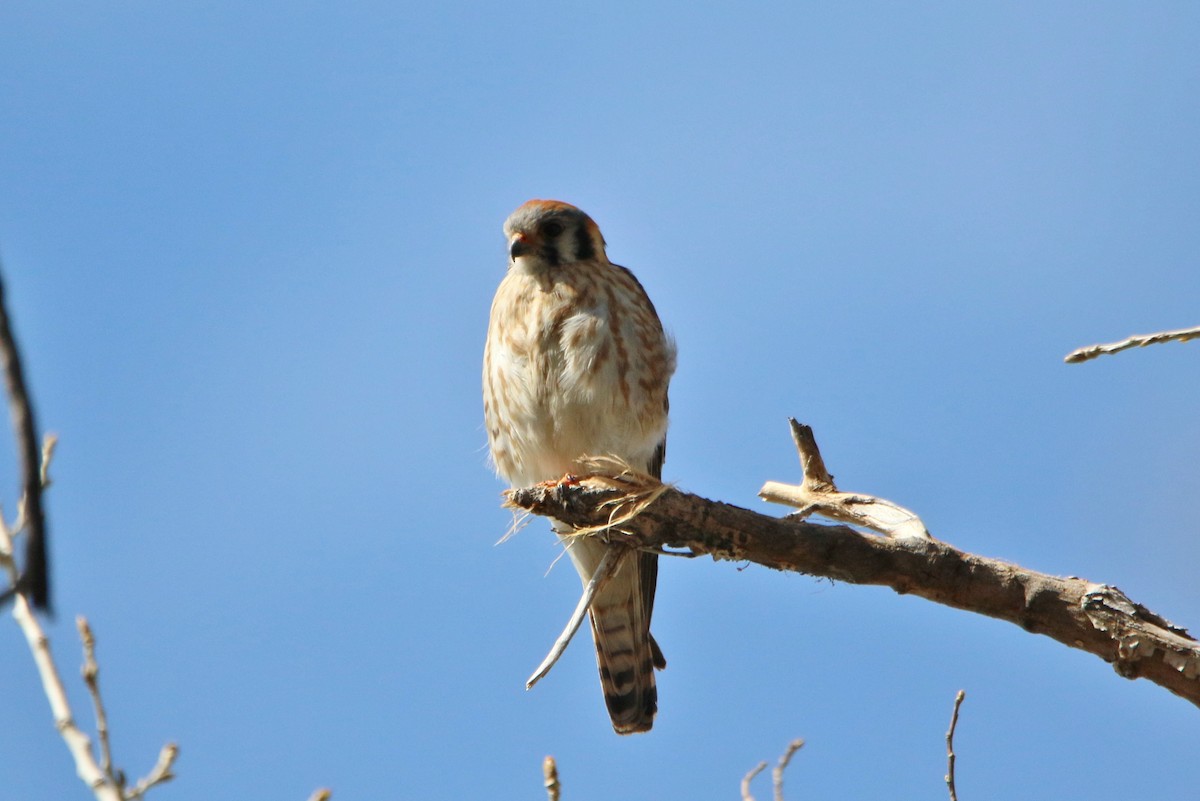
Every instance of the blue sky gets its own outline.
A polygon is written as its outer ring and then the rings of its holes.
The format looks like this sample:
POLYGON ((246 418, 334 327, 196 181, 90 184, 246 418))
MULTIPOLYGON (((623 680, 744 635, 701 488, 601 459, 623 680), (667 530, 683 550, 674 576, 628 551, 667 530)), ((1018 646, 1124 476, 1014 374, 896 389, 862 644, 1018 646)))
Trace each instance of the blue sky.
MULTIPOLYGON (((558 757, 566 799, 735 798, 741 775, 800 735, 809 741, 788 772, 792 797, 943 798, 944 740, 955 691, 968 691, 957 736, 961 798, 1145 797, 1146 774, 1114 765, 1154 765, 1154 795, 1189 798, 1200 779, 1198 711, 1156 686, 1121 680, 1100 660, 1010 626, 894 593, 700 560, 662 564, 654 630, 668 658, 654 732, 618 739, 607 723, 589 644, 581 639, 532 693, 522 688, 577 601, 577 581, 541 520, 496 547, 510 522, 485 459, 478 372, 490 298, 506 267, 500 223, 524 199, 551 196, 581 205, 603 228, 612 259, 635 270, 680 346, 665 478, 692 492, 777 514, 754 497, 763 480, 799 477, 785 417, 811 423, 842 488, 882 495, 919 512, 935 535, 963 549, 1111 584, 1181 625, 1200 623, 1194 498, 1200 481, 1199 344, 1170 344, 1070 367, 1061 358, 1076 346, 1200 322, 1200 48, 1200 7, 1186 3, 509 4, 439 3, 14 3, 0 8, 0 255, 43 426, 62 437, 49 501, 59 616, 49 629, 80 720, 91 721, 76 675, 75 613, 93 621, 119 764, 140 776, 168 738, 180 742, 179 779, 155 797, 298 799, 329 785, 337 798, 540 797, 542 756, 558 757)), ((19 631, 0 627, 3 794, 32 801, 87 797, 56 734, 19 631)), ((0 491, 10 511, 18 493, 13 459, 0 457, 0 491)))

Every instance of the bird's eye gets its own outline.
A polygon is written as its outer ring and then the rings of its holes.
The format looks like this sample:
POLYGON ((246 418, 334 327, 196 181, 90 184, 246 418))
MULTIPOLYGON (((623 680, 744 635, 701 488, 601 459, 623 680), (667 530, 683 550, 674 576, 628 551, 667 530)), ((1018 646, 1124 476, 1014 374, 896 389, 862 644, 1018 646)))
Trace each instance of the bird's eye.
POLYGON ((542 233, 549 238, 557 238, 563 231, 563 225, 556 221, 547 221, 542 227, 542 233))

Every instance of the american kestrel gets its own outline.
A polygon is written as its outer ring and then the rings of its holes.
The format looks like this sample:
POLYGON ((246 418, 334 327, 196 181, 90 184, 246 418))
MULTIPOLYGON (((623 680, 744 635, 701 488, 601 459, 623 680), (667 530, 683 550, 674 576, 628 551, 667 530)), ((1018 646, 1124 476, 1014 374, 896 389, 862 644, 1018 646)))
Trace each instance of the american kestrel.
MULTIPOLYGON (((643 287, 629 270, 608 261, 604 240, 595 222, 577 207, 558 201, 530 200, 513 212, 504 225, 509 255, 508 271, 493 300, 484 356, 483 381, 485 417, 492 459, 499 475, 518 488, 580 472, 581 458, 614 456, 645 473, 661 478, 668 416, 668 382, 675 368, 676 351, 643 287)), ((649 631, 657 574, 657 555, 630 551, 621 556, 616 573, 595 597, 590 614, 603 693, 616 733, 625 734, 650 730, 658 706, 654 672, 666 663, 649 631)), ((608 547, 593 537, 570 537, 571 528, 556 521, 554 526, 586 586, 608 547)))

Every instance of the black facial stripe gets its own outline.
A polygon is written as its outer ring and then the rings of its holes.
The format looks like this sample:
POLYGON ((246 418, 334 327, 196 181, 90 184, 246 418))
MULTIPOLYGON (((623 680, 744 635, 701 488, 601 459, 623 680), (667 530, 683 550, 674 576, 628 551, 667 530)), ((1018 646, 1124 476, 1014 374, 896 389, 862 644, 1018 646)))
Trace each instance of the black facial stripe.
POLYGON ((549 265, 554 266, 560 265, 560 255, 556 243, 553 239, 544 243, 540 251, 541 258, 549 265))
POLYGON ((582 261, 591 259, 595 257, 595 249, 593 243, 586 225, 582 221, 575 227, 575 240, 576 260, 582 261))

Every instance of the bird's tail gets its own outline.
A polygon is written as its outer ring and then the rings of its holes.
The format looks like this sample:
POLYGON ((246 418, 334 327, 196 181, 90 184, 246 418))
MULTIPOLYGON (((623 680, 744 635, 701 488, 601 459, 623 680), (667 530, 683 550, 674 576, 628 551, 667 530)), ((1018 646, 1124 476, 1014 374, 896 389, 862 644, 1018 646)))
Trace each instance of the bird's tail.
MULTIPOLYGON (((590 615, 603 694, 615 731, 621 735, 651 730, 657 709, 657 693, 654 670, 666 666, 662 654, 649 632, 649 627, 657 569, 657 556, 630 551, 621 555, 616 572, 593 600, 590 615)), ((577 543, 575 547, 582 545, 598 552, 597 564, 605 546, 599 542, 577 543)))

